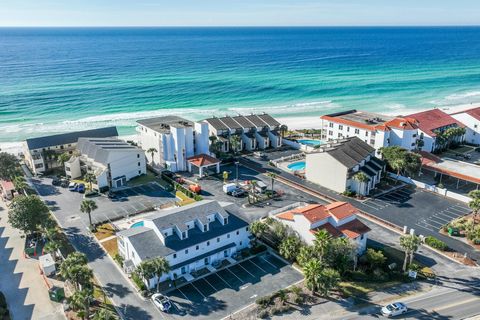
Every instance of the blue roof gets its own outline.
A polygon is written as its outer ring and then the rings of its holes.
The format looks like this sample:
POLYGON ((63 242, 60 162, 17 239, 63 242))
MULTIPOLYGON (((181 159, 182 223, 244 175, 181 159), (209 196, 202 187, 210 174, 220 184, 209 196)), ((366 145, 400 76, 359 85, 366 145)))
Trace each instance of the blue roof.
POLYGON ((113 126, 109 127, 73 132, 67 133, 27 139, 26 140, 27 145, 30 150, 35 149, 40 149, 53 146, 75 143, 77 142, 79 138, 98 138, 117 137, 118 135, 117 127, 113 126))

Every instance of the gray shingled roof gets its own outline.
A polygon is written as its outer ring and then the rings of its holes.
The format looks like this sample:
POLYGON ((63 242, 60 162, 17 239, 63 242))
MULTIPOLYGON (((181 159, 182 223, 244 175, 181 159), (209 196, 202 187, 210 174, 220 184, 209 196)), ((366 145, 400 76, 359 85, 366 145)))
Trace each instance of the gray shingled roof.
POLYGON ((40 149, 60 145, 75 143, 79 140, 78 139, 83 137, 88 138, 96 138, 117 137, 118 135, 117 127, 113 126, 109 127, 73 132, 67 133, 27 139, 26 140, 27 145, 30 150, 35 149, 40 149))
POLYGON ((268 114, 264 113, 265 114, 259 114, 258 117, 270 126, 279 126, 281 125, 278 121, 268 114))
POLYGON ((375 150, 375 149, 357 137, 352 137, 338 141, 339 145, 335 146, 330 149, 324 150, 329 154, 338 161, 350 169, 354 167, 358 164, 375 150))
POLYGON ((221 120, 225 125, 231 129, 242 129, 242 126, 236 121, 231 117, 227 116, 222 118, 221 119, 221 120))
POLYGON ((256 115, 252 114, 253 115, 249 115, 245 117, 257 127, 263 127, 267 125, 263 120, 256 115))
POLYGON ((252 128, 256 126, 244 116, 240 115, 238 116, 236 116, 232 118, 245 128, 252 128))
POLYGON ((137 227, 122 231, 118 233, 119 236, 128 237, 133 246, 141 259, 151 258, 161 256, 166 256, 175 252, 191 247, 208 240, 214 241, 217 237, 244 227, 248 226, 248 223, 232 213, 226 212, 224 208, 217 202, 213 200, 204 200, 188 206, 164 210, 149 216, 144 220, 152 220, 157 228, 160 230, 171 227, 175 225, 180 226, 197 218, 207 224, 206 216, 218 212, 224 217, 228 217, 228 221, 227 225, 222 225, 218 220, 210 221, 208 232, 203 232, 196 227, 188 230, 188 239, 180 239, 175 233, 165 239, 165 244, 164 246, 153 229, 146 227, 137 227))
POLYGON ((219 118, 213 117, 215 118, 209 118, 204 120, 206 121, 213 127, 218 130, 228 130, 228 128, 219 118))

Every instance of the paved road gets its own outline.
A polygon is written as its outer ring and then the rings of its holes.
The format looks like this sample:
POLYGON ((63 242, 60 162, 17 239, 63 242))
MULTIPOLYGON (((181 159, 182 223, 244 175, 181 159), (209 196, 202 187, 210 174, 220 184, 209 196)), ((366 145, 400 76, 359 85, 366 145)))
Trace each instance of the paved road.
POLYGON ((81 195, 74 193, 66 193, 70 196, 63 196, 58 192, 52 192, 37 179, 33 180, 29 179, 29 182, 32 183, 44 200, 54 202, 56 207, 53 213, 66 233, 70 241, 77 250, 86 254, 89 261, 89 266, 94 272, 94 274, 106 292, 118 308, 124 319, 162 319, 161 312, 152 305, 149 301, 144 301, 134 290, 129 282, 115 264, 102 249, 88 230, 85 221, 85 214, 81 213, 78 207, 79 199, 73 199, 70 197, 78 197, 81 195))

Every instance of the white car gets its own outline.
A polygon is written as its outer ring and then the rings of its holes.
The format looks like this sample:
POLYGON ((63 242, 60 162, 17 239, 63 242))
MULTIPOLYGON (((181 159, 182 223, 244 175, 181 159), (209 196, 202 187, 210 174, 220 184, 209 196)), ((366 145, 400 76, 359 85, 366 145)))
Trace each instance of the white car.
POLYGON ((151 299, 155 306, 159 308, 160 310, 164 312, 168 312, 172 305, 171 304, 170 300, 165 296, 159 293, 156 293, 152 295, 151 299))
POLYGON ((74 182, 70 182, 68 186, 68 190, 71 191, 76 191, 77 185, 78 184, 74 182))
POLYGON ((382 315, 386 316, 387 317, 391 317, 403 314, 407 312, 407 307, 404 303, 398 302, 394 302, 396 303, 393 303, 383 307, 381 310, 382 315))

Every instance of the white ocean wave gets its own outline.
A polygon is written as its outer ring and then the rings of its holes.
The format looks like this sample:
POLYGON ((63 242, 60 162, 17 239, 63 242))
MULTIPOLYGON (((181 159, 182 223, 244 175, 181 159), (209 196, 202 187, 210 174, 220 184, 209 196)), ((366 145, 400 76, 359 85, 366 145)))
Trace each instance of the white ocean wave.
POLYGON ((246 114, 264 112, 272 114, 272 115, 281 116, 296 114, 301 113, 318 112, 322 113, 325 111, 332 109, 340 109, 341 105, 334 103, 330 100, 323 100, 325 101, 306 102, 291 104, 276 106, 268 106, 262 107, 258 106, 254 107, 236 107, 228 108, 228 112, 229 111, 234 114, 246 114))

